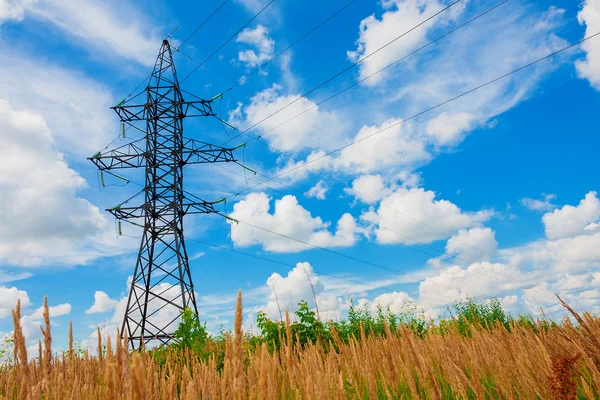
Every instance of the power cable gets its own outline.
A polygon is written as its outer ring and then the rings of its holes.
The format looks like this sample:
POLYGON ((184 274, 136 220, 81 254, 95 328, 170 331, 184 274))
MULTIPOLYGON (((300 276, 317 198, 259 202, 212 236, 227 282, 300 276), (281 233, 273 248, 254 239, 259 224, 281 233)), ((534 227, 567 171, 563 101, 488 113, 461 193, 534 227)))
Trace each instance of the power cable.
MULTIPOLYGON (((184 44, 188 42, 190 38, 196 34, 216 13, 229 1, 225 0, 199 25, 187 38, 183 40, 183 42, 177 47, 183 47, 184 44)), ((172 35, 170 33, 170 35, 168 37, 172 35)))
MULTIPOLYGON (((303 244, 306 246, 315 248, 353 260, 389 272, 411 277, 420 281, 425 280, 422 277, 375 263, 363 259, 330 249, 283 234, 258 226, 254 224, 229 217, 228 216, 217 212, 217 214, 227 219, 237 223, 241 223, 248 226, 303 244)), ((449 285, 441 283, 435 281, 431 281, 433 284, 448 288, 456 289, 460 291, 464 291, 463 289, 457 286, 449 285)), ((200 200, 200 198, 186 190, 183 190, 185 194, 200 200)), ((498 277, 492 277, 479 271, 475 273, 487 276, 490 278, 496 279, 498 277)), ((479 296, 484 296, 483 294, 471 290, 470 292, 479 296)), ((142 190, 122 204, 126 203, 134 197, 143 192, 142 190)), ((519 301, 517 303, 525 306, 527 305, 519 301)), ((484 299, 494 298, 492 297, 481 297, 484 299)), ((138 183, 134 183, 140 186, 144 186, 138 183)), ((126 222, 132 223, 131 222, 126 220, 126 222)), ((506 276, 507 278, 511 279, 510 277, 506 276)), ((446 262, 448 261, 442 260, 440 260, 446 262)))
POLYGON ((298 97, 289 103, 270 114, 243 131, 239 134, 225 143, 225 144, 254 128, 268 119, 272 117, 298 101, 307 96, 311 93, 340 76, 361 63, 367 59, 390 45, 411 32, 428 22, 460 2, 462 0, 457 0, 419 23, 375 50, 362 57, 344 69, 298 97))
MULTIPOLYGON (((139 88, 146 81, 152 76, 152 71, 118 104, 122 105, 139 95, 144 92, 143 91, 134 96, 133 95, 139 88)), ((180 46, 181 46, 190 39, 193 35, 197 33, 199 29, 211 19, 221 8, 228 0, 225 0, 221 5, 194 30, 192 34, 188 36, 180 46)), ((178 30, 185 20, 187 20, 195 10, 199 7, 202 2, 202 0, 198 4, 184 19, 174 30, 165 37, 167 39, 172 36, 173 33, 178 30)))
POLYGON ((266 5, 247 22, 241 27, 222 44, 215 50, 199 65, 193 70, 182 80, 178 83, 182 84, 193 74, 209 60, 219 51, 235 37, 255 19, 265 11, 269 6, 273 4, 275 0, 272 0, 266 5))
MULTIPOLYGON (((536 60, 524 65, 505 74, 493 79, 451 98, 419 112, 388 126, 359 139, 354 140, 349 143, 310 160, 304 162, 277 174, 266 180, 251 186, 227 198, 234 197, 253 189, 265 183, 267 183, 292 172, 298 170, 350 147, 368 139, 403 123, 409 121, 418 117, 483 88, 489 85, 554 56, 578 45, 599 35, 600 31, 579 41, 564 47, 536 60)), ((447 237, 451 236, 421 221, 395 210, 395 211, 420 224, 447 237)), ((388 206, 392 210, 394 209, 388 206)))
MULTIPOLYGON (((199 243, 207 247, 216 248, 253 258, 294 269, 296 265, 279 261, 262 256, 241 251, 227 247, 213 244, 201 240, 188 238, 185 240, 199 243)), ((313 271, 317 274, 363 286, 368 286, 372 288, 367 290, 377 291, 383 294, 389 293, 389 290, 385 290, 386 287, 393 291, 392 285, 385 285, 379 286, 368 283, 331 274, 326 273, 319 269, 317 269, 312 266, 313 271)), ((443 304, 446 301, 426 296, 421 296, 419 297, 438 302, 443 304)))
MULTIPOLYGON (((248 143, 261 138, 272 131, 282 126, 312 110, 329 101, 350 89, 355 87, 373 77, 394 66, 446 37, 454 33, 460 29, 493 11, 509 1, 505 0, 480 14, 461 24, 449 31, 428 42, 428 43, 416 49, 376 71, 341 90, 301 112, 274 127, 270 128, 259 135, 251 139, 248 143)), ((239 134, 244 134, 247 130, 244 131, 239 134)))
MULTIPOLYGON (((198 239, 188 238, 185 240, 199 243, 207 247, 216 248, 253 258, 294 269, 296 265, 275 260, 270 258, 249 253, 227 247, 209 243, 198 239)), ((340 280, 353 283, 358 285, 369 286, 373 288, 372 290, 385 294, 389 293, 389 291, 381 289, 386 287, 392 290, 391 285, 385 285, 379 286, 368 283, 331 274, 325 273, 323 271, 312 266, 313 270, 316 274, 321 275, 340 280)), ((423 298, 436 301, 442 304, 448 304, 446 301, 426 296, 419 295, 419 298, 423 298)), ((550 315, 562 311, 560 310, 544 314, 550 315)), ((488 297, 482 300, 496 298, 495 297, 488 297)))
POLYGON ((338 15, 348 7, 356 2, 356 0, 352 0, 341 8, 339 9, 333 14, 314 27, 309 31, 297 39, 291 44, 272 57, 270 58, 243 77, 234 84, 224 91, 225 92, 230 91, 237 86, 243 83, 251 76, 265 66, 277 58, 282 54, 298 43, 304 39, 338 15))

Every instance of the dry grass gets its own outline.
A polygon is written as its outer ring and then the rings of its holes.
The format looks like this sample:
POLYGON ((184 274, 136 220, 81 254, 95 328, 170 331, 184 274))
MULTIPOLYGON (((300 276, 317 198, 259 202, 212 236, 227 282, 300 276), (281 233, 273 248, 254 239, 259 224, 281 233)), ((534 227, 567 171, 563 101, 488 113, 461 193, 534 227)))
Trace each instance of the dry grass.
POLYGON ((566 319, 554 329, 546 330, 514 325, 509 333, 502 325, 486 330, 474 330, 472 337, 466 338, 453 329, 444 335, 433 333, 420 338, 409 329, 401 327, 396 335, 386 326, 386 337, 361 336, 344 343, 333 333, 337 351, 327 351, 319 343, 300 348, 298 340, 289 337, 289 315, 281 350, 271 353, 265 344, 251 348, 242 334, 242 306, 239 292, 233 338, 227 334, 224 361, 220 370, 214 357, 204 362, 172 352, 160 366, 147 352, 129 353, 123 341, 117 343, 115 352, 108 341, 105 357, 74 355, 71 342, 65 356, 52 356, 49 318, 45 301, 44 349, 40 351, 41 359, 28 361, 19 321, 20 304, 13 313, 15 328, 15 364, 0 369, 0 399, 247 399, 328 399, 427 398, 431 399, 466 398, 534 399, 569 398, 599 398, 600 378, 600 317, 585 313, 580 315, 570 310, 577 322, 576 326, 566 319), (560 385, 576 385, 576 389, 560 385))

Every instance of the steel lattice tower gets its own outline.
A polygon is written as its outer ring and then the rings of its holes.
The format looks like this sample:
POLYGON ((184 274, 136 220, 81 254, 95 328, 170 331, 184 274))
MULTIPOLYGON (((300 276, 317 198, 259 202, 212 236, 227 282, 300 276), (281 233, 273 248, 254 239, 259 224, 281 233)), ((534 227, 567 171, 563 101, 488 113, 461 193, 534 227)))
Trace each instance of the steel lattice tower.
POLYGON ((126 105, 125 101, 113 107, 123 124, 133 125, 137 122, 145 122, 145 137, 109 151, 96 153, 90 160, 102 171, 131 168, 145 168, 144 204, 137 206, 127 206, 128 201, 107 210, 119 220, 125 220, 144 227, 141 242, 131 285, 121 333, 127 332, 131 346, 136 349, 152 340, 166 344, 171 340, 181 310, 189 306, 197 315, 197 307, 183 231, 183 217, 187 214, 199 214, 218 213, 213 206, 220 201, 213 202, 188 200, 183 189, 183 169, 186 164, 199 163, 236 162, 233 153, 234 148, 226 148, 183 137, 184 119, 190 117, 215 116, 211 106, 212 100, 185 101, 180 88, 169 42, 164 39, 146 90, 146 100, 144 104, 126 105), (155 320, 158 315, 162 315, 163 321, 155 320), (169 316, 165 322, 165 313, 169 316))

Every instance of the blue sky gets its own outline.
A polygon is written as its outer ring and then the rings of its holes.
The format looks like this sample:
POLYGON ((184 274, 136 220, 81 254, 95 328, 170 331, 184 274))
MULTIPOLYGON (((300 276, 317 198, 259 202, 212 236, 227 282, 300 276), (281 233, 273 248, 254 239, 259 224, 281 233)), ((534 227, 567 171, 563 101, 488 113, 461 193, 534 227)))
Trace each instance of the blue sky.
MULTIPOLYGON (((428 316, 444 315, 445 305, 466 297, 499 298, 511 312, 538 314, 541 307, 556 318, 562 313, 553 294, 558 293, 578 309, 600 311, 600 200, 598 194, 598 110, 600 106, 600 36, 415 118, 405 119, 600 31, 600 0, 539 2, 511 0, 488 12, 497 3, 462 0, 442 11, 452 3, 440 0, 356 1, 320 28, 263 67, 266 62, 348 2, 276 1, 183 83, 184 89, 207 99, 226 91, 213 106, 221 118, 247 132, 232 143, 250 142, 240 156, 242 162, 259 173, 255 176, 235 165, 186 167, 185 188, 209 201, 231 196, 222 210, 241 222, 234 224, 216 216, 187 216, 185 231, 200 313, 213 332, 232 319, 236 290, 243 289, 248 330, 259 308, 274 317, 304 298, 314 308, 311 283, 321 312, 327 319, 343 316, 351 299, 372 309, 379 304, 400 311, 408 300, 428 316), (303 98, 297 98, 437 13, 433 18, 303 98), (258 66, 262 68, 230 91, 225 90, 258 66), (407 57, 412 52, 456 28, 455 32, 407 57), (313 247, 261 230, 257 226, 308 243, 313 247), (271 262, 223 249, 232 249, 276 261, 271 262), (258 184, 275 174, 280 176, 264 185, 258 184)), ((101 150, 119 135, 119 121, 110 109, 149 74, 163 37, 180 25, 171 38, 177 47, 222 3, 204 0, 192 14, 197 1, 151 2, 117 1, 0 0, 0 157, 0 333, 11 332, 10 310, 19 297, 25 306, 23 324, 30 345, 36 345, 44 294, 50 298, 57 346, 63 345, 70 319, 79 340, 92 340, 97 326, 110 333, 120 324, 141 231, 126 225, 118 238, 114 220, 104 211, 140 190, 105 175, 107 186, 101 190, 96 169, 86 158, 101 150)), ((180 80, 194 70, 202 61, 269 2, 254 0, 230 0, 174 54, 180 80)), ((213 119, 186 121, 185 136, 220 144, 236 134, 213 119)), ((140 136, 131 130, 115 147, 140 136)), ((126 174, 131 181, 143 181, 143 176, 136 172, 126 174)))

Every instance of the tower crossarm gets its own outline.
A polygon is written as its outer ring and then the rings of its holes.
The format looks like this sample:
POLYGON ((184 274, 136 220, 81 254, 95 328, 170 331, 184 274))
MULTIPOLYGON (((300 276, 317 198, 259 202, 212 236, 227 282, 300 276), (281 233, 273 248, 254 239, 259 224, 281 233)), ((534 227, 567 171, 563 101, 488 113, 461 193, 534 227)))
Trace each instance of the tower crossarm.
POLYGON ((184 138, 183 161, 187 164, 209 163, 222 162, 236 162, 237 160, 233 154, 233 151, 240 147, 228 148, 223 147, 203 142, 188 138, 184 138))
POLYGON ((174 216, 176 210, 180 210, 177 212, 184 215, 189 214, 209 214, 214 213, 221 214, 215 209, 214 205, 222 202, 222 200, 212 202, 204 201, 198 201, 192 202, 186 201, 181 204, 170 203, 158 204, 154 207, 151 203, 147 203, 137 206, 128 206, 118 205, 112 208, 106 210, 118 219, 139 219, 144 218, 146 214, 158 219, 165 218, 165 222, 174 216))
MULTIPOLYGON (((103 152, 98 152, 88 159, 96 165, 98 169, 102 171, 106 170, 145 167, 148 163, 152 168, 161 165, 160 160, 152 160, 152 152, 147 152, 142 146, 144 138, 138 140, 111 150, 103 152)), ((240 146, 232 148, 227 148, 191 139, 185 138, 182 151, 181 166, 188 164, 197 164, 221 162, 238 162, 233 153, 240 146)))
POLYGON ((147 153, 144 148, 145 144, 145 138, 143 138, 119 147, 112 150, 108 150, 104 152, 98 152, 88 159, 96 165, 99 170, 106 170, 128 168, 135 168, 144 167, 147 153))
MULTIPOLYGON (((117 114, 122 122, 128 123, 155 119, 157 120, 167 114, 172 113, 174 109, 179 111, 178 118, 193 117, 216 116, 211 106, 212 100, 180 101, 169 99, 167 95, 173 91, 168 90, 161 94, 159 99, 150 103, 129 105, 122 104, 111 107, 117 114)), ((146 91, 155 91, 161 89, 160 87, 148 87, 146 91)))

